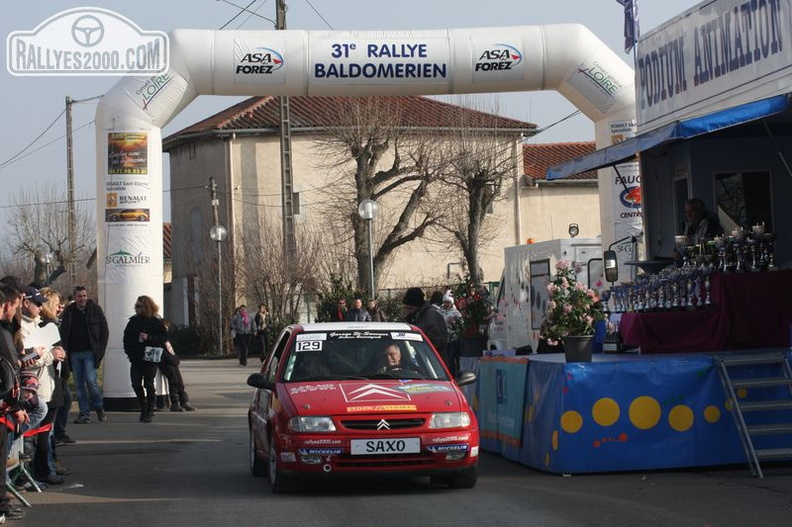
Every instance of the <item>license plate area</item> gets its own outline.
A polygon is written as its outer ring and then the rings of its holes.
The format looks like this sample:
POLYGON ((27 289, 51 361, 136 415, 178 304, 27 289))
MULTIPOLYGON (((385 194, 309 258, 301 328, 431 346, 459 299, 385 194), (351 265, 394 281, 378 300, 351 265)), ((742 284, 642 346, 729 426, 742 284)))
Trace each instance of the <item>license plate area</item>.
POLYGON ((420 438, 381 438, 379 439, 354 439, 350 441, 350 447, 351 455, 355 456, 360 455, 382 455, 411 454, 420 453, 421 447, 420 442, 420 438))

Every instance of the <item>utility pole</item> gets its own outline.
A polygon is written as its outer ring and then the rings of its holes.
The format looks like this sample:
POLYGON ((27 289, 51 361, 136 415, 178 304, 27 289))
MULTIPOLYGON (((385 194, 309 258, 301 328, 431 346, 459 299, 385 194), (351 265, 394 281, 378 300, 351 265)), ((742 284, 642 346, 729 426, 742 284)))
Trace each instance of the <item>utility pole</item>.
POLYGON ((218 211, 219 201, 217 197, 217 186, 213 177, 209 177, 209 189, 213 214, 213 225, 210 230, 210 237, 217 245, 217 262, 218 274, 217 278, 218 298, 218 347, 217 354, 223 355, 223 330, 224 326, 223 319, 223 306, 222 275, 222 251, 221 246, 227 235, 227 231, 219 222, 219 213, 218 211))
MULTIPOLYGON (((296 250, 293 188, 292 151, 290 121, 289 96, 279 96, 280 116, 281 167, 282 218, 284 259, 286 259, 286 268, 292 269, 290 262, 294 261, 296 250)), ((286 30, 286 14, 287 8, 285 0, 276 0, 276 30, 286 30)))
POLYGON ((72 286, 76 283, 76 265, 75 263, 76 229, 74 191, 74 176, 72 116, 72 106, 75 101, 69 96, 65 96, 66 112, 66 139, 67 161, 67 212, 68 234, 69 243, 68 264, 69 274, 72 286))

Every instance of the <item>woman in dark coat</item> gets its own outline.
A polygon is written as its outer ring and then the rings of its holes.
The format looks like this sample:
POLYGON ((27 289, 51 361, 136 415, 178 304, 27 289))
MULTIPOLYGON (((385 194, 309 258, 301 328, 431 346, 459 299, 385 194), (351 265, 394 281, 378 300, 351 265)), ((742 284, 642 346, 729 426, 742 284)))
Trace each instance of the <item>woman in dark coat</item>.
POLYGON ((130 362, 130 376, 133 389, 137 397, 141 409, 140 422, 151 422, 156 404, 155 379, 158 363, 144 360, 145 347, 151 347, 164 348, 167 340, 167 331, 162 319, 158 315, 159 306, 149 297, 144 295, 137 298, 135 305, 135 315, 130 318, 124 332, 123 344, 125 352, 130 362))

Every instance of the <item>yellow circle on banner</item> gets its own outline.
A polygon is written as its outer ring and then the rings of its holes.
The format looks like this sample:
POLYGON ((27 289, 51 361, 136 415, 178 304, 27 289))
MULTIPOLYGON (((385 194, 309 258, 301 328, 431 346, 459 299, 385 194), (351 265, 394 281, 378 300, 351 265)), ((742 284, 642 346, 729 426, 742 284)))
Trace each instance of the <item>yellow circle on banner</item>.
POLYGON ((544 463, 545 467, 549 467, 550 463, 550 454, 548 453, 547 452, 545 456, 544 463))
POLYGON ((631 404, 629 410, 629 417, 632 424, 638 429, 647 430, 652 428, 657 425, 661 416, 661 409, 660 405, 654 398, 647 396, 642 396, 635 399, 631 404))
POLYGON ((720 418, 720 411, 718 407, 713 405, 705 407, 704 413, 704 417, 707 422, 712 423, 716 423, 720 418))
POLYGON ((694 425, 694 413, 687 405, 678 405, 669 412, 668 421, 671 428, 679 432, 683 432, 689 430, 694 425))
POLYGON ((747 389, 743 388, 741 388, 737 390, 736 394, 738 398, 742 399, 746 398, 748 393, 747 389))
POLYGON ((562 415, 561 420, 561 426, 564 431, 568 433, 575 433, 579 431, 582 427, 583 421, 581 414, 575 411, 567 411, 562 415))
POLYGON ((556 451, 558 450, 559 444, 559 435, 557 430, 554 430, 552 434, 551 439, 552 449, 556 451))
POLYGON ((534 416, 534 406, 532 403, 526 410, 526 422, 533 422, 534 416))
POLYGON ((601 398, 592 406, 592 417, 596 423, 603 427, 610 426, 616 423, 620 416, 620 409, 618 404, 613 398, 601 398))

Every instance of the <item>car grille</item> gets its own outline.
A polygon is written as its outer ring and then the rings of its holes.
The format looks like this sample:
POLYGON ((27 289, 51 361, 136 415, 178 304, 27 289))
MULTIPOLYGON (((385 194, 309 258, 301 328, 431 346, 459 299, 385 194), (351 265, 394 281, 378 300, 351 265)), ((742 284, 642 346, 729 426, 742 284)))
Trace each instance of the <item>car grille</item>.
POLYGON ((402 469, 427 467, 432 465, 436 462, 433 456, 425 454, 407 454, 403 455, 381 456, 351 456, 343 455, 336 458, 335 464, 337 468, 358 469, 372 469, 385 468, 402 469))
MULTIPOLYGON (((350 419, 346 420, 342 420, 341 423, 347 430, 379 430, 384 429, 380 426, 382 419, 375 419, 353 420, 350 419)), ((426 420, 422 418, 407 418, 405 419, 387 419, 387 430, 402 430, 422 427, 426 420)))

